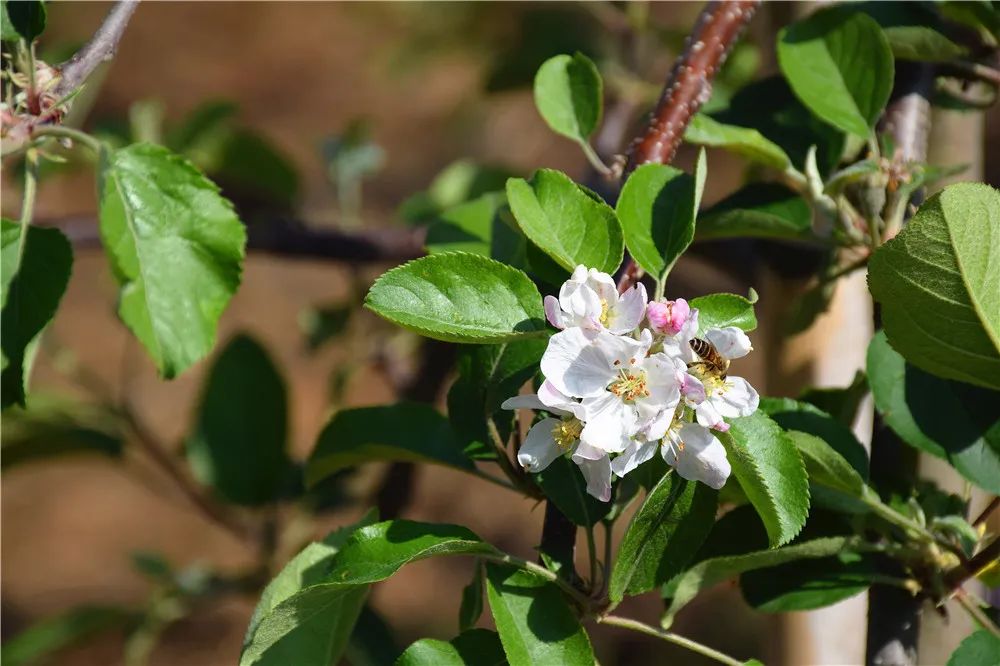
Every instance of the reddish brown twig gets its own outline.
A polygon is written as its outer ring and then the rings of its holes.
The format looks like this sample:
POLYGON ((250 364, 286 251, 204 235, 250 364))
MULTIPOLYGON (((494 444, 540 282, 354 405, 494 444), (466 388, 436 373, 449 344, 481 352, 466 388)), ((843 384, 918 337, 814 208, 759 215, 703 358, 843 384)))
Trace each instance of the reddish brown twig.
POLYGON ((728 53, 760 4, 759 0, 739 0, 730 2, 716 1, 710 2, 701 13, 683 51, 674 66, 645 132, 634 141, 627 157, 625 174, 645 163, 670 164, 682 140, 685 130, 690 120, 711 95, 713 79, 724 62, 728 53))
MULTIPOLYGON (((651 163, 669 164, 673 159, 691 119, 711 95, 713 80, 733 46, 759 6, 760 0, 710 1, 700 14, 683 51, 675 63, 646 129, 630 146, 622 176, 623 181, 630 172, 642 164, 651 163)), ((642 277, 642 271, 631 257, 619 278, 619 291, 624 292, 642 277)))

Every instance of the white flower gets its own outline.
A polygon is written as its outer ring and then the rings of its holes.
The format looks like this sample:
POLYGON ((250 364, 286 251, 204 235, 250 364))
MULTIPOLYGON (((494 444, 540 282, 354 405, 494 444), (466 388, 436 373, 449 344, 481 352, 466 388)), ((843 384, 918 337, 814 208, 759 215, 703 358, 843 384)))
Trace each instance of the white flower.
POLYGON ((544 298, 546 317, 553 326, 560 329, 579 327, 594 330, 607 330, 615 334, 624 334, 633 331, 639 324, 644 316, 647 298, 645 288, 640 282, 620 296, 613 279, 610 275, 579 265, 560 289, 559 298, 549 295, 544 298))
POLYGON ((529 431, 518 453, 518 461, 528 472, 540 472, 549 466, 558 456, 570 454, 571 458, 580 468, 587 482, 587 492, 602 501, 609 501, 611 493, 611 460, 606 452, 580 442, 580 436, 585 426, 580 418, 585 414, 581 404, 560 392, 549 382, 544 382, 536 395, 516 396, 505 401, 501 407, 505 409, 518 409, 525 408, 547 411, 562 418, 545 418, 534 425, 529 431))
POLYGON ((715 489, 721 489, 731 473, 731 467, 726 455, 725 448, 709 429, 696 423, 678 423, 670 428, 663 442, 661 454, 665 461, 675 469, 679 475, 688 480, 701 482, 715 489))
MULTIPOLYGON (((759 394, 744 378, 727 375, 723 378, 709 369, 700 360, 689 364, 687 376, 680 377, 681 383, 680 389, 686 403, 695 409, 698 424, 724 432, 730 427, 723 419, 747 416, 755 412, 759 404, 759 394)), ((752 349, 749 339, 744 332, 734 326, 721 329, 711 329, 705 333, 705 338, 726 361, 743 357, 752 349)))
POLYGON ((612 335, 606 332, 570 328, 553 336, 541 361, 541 369, 548 382, 565 395, 581 399, 586 425, 581 434, 581 442, 610 453, 619 453, 629 446, 633 435, 640 432, 649 439, 659 439, 665 433, 680 398, 677 372, 684 364, 663 354, 646 355, 652 343, 652 334, 646 329, 638 340, 612 335))

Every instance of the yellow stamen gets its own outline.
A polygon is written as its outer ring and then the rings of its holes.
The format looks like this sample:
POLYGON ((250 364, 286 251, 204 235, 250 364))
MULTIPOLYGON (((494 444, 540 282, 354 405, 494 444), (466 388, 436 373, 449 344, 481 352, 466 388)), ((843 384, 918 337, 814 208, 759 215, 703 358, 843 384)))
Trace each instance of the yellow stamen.
POLYGON ((558 447, 564 451, 568 451, 579 438, 583 428, 583 423, 578 419, 573 416, 561 421, 561 422, 553 428, 552 433, 553 438, 558 447))
POLYGON ((599 318, 601 325, 606 325, 608 317, 609 307, 607 302, 604 298, 600 300, 601 306, 601 313, 599 318))
POLYGON ((634 374, 630 371, 624 369, 620 371, 620 378, 613 382, 608 386, 608 390, 626 402, 630 402, 643 397, 648 397, 650 393, 647 387, 647 379, 645 371, 640 371, 634 374))

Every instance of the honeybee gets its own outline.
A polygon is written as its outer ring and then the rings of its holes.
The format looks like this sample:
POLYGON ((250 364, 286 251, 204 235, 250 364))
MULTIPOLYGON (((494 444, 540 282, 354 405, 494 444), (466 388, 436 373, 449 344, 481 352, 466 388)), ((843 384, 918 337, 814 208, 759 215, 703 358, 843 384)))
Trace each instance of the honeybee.
POLYGON ((689 343, 691 348, 698 357, 702 359, 701 361, 689 363, 688 367, 699 367, 708 374, 714 375, 721 379, 725 379, 730 365, 730 361, 719 353, 717 349, 709 342, 703 339, 693 338, 689 343))

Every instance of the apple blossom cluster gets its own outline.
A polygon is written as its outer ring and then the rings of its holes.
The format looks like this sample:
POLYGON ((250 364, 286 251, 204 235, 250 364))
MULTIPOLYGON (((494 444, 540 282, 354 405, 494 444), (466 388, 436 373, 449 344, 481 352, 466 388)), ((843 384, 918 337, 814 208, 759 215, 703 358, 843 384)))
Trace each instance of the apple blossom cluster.
POLYGON ((738 327, 710 328, 698 339, 698 312, 684 300, 647 302, 646 288, 640 283, 620 295, 612 276, 580 265, 560 289, 558 299, 550 295, 544 299, 546 318, 560 331, 552 336, 540 363, 544 380, 536 394, 512 397, 503 403, 504 409, 535 409, 550 414, 531 427, 518 454, 518 462, 530 472, 540 472, 562 454, 578 465, 587 482, 588 493, 603 501, 610 501, 612 476, 623 477, 658 452, 684 479, 700 481, 716 489, 723 487, 731 471, 725 449, 712 431, 725 432, 730 428, 724 419, 751 415, 758 407, 759 395, 745 379, 726 375, 729 360, 745 356, 751 349, 749 338, 738 327), (712 357, 700 357, 695 347, 712 357))

